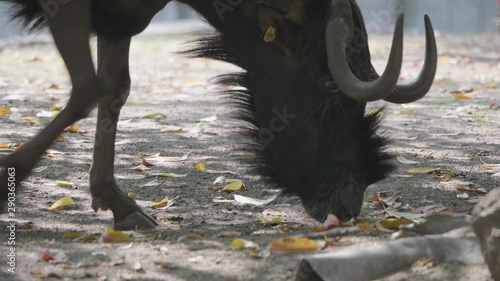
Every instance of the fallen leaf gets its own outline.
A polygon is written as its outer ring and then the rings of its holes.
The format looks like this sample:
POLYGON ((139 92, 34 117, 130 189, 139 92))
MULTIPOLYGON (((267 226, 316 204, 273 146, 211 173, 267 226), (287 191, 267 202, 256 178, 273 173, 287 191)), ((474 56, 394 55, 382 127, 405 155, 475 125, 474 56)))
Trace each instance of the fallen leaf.
POLYGON ((42 172, 44 170, 48 168, 48 166, 46 165, 44 166, 42 166, 34 168, 32 171, 34 173, 42 172))
POLYGON ((55 181, 57 185, 58 186, 65 187, 69 186, 73 186, 74 184, 72 182, 57 180, 55 181))
POLYGON ((427 215, 444 211, 447 208, 441 205, 428 205, 430 206, 425 206, 413 209, 412 212, 412 213, 421 214, 425 214, 427 215))
POLYGON ((460 94, 453 94, 453 97, 457 99, 472 99, 472 97, 466 95, 460 94))
POLYGON ((159 185, 161 183, 158 180, 158 178, 155 178, 155 179, 145 184, 141 185, 140 184, 140 188, 150 187, 159 185))
POLYGON ((178 162, 187 160, 188 157, 191 152, 191 151, 183 155, 184 156, 178 157, 160 156, 160 153, 157 153, 143 158, 149 163, 156 166, 156 165, 160 165, 165 162, 178 162))
POLYGON ((162 129, 161 132, 164 133, 178 133, 183 132, 183 128, 168 128, 166 129, 162 129))
POLYGON ((164 199, 158 202, 156 202, 150 205, 151 208, 158 208, 166 206, 169 202, 169 199, 168 198, 164 198, 164 199))
POLYGON ((413 109, 407 109, 405 110, 398 110, 394 111, 394 114, 401 115, 412 115, 417 113, 417 111, 413 109))
POLYGON ((376 230, 370 225, 366 223, 357 223, 355 226, 359 227, 360 230, 365 231, 369 231, 371 232, 376 230))
POLYGON ((65 132, 74 133, 78 133, 82 134, 88 132, 84 129, 83 129, 80 127, 75 123, 73 124, 64 130, 65 132))
POLYGON ((44 252, 42 255, 42 259, 46 261, 52 260, 56 259, 47 252, 44 252))
POLYGON ((423 173, 421 174, 431 173, 440 169, 436 168, 424 167, 419 167, 421 168, 415 168, 407 170, 405 170, 401 169, 401 171, 409 173, 423 173))
POLYGON ((498 81, 494 81, 481 85, 485 88, 489 89, 493 89, 497 88, 498 84, 499 86, 500 84, 498 81))
POLYGON ((475 90, 471 88, 467 88, 469 89, 463 89, 451 91, 450 93, 455 95, 456 94, 460 94, 471 93, 475 90))
POLYGON ((207 171, 206 166, 202 163, 195 163, 197 164, 193 164, 193 167, 197 170, 202 172, 206 172, 207 171))
POLYGON ((248 253, 249 257, 256 259, 260 259, 263 258, 263 255, 259 253, 251 251, 251 252, 248 253))
POLYGON ((275 223, 273 224, 279 223, 283 223, 284 221, 284 219, 280 218, 275 218, 270 220, 266 219, 258 219, 258 221, 266 223, 275 223))
POLYGON ((438 62, 441 63, 449 63, 451 59, 451 57, 449 56, 441 56, 440 58, 439 56, 438 62))
POLYGON ((195 122, 213 122, 217 120, 218 119, 216 115, 212 116, 211 116, 195 120, 195 122))
POLYGON ((168 177, 176 178, 185 177, 190 173, 188 172, 184 174, 169 173, 153 172, 149 172, 151 173, 146 173, 150 176, 168 177))
POLYGON ((223 191, 229 193, 237 191, 243 191, 245 190, 245 186, 243 182, 241 181, 235 181, 237 182, 233 182, 225 186, 221 191, 223 191))
POLYGON ((384 211, 390 216, 397 218, 405 218, 410 220, 414 220, 426 216, 426 214, 417 214, 406 212, 397 211, 389 208, 384 208, 384 211))
POLYGON ((259 245, 256 243, 255 242, 243 239, 237 238, 238 239, 234 239, 229 246, 235 249, 259 249, 259 245))
POLYGON ((82 235, 77 233, 71 232, 67 232, 69 233, 65 233, 63 236, 63 237, 68 238, 74 238, 81 237, 82 235))
POLYGON ((229 221, 225 221, 214 219, 208 219, 205 221, 207 224, 220 225, 239 225, 244 224, 252 222, 248 220, 246 220, 237 219, 229 221))
POLYGON ((111 243, 124 242, 128 242, 132 241, 131 237, 127 234, 123 232, 119 231, 115 231, 112 227, 108 227, 101 235, 98 241, 101 243, 111 243))
POLYGON ((9 106, 0 106, 0 117, 3 117, 11 114, 12 112, 9 106))
POLYGON ((484 188, 472 189, 458 186, 454 186, 455 189, 461 191, 466 191, 479 193, 486 194, 487 192, 484 188))
POLYGON ((141 155, 139 155, 140 158, 142 162, 142 165, 147 167, 154 166, 154 165, 150 163, 141 155))
POLYGON ((377 221, 375 224, 376 229, 381 232, 390 233, 396 232, 395 231, 384 227, 380 222, 381 221, 377 221))
POLYGON ((140 165, 139 165, 135 167, 130 168, 130 169, 138 171, 148 171, 152 169, 143 164, 140 165))
POLYGON ((135 203, 141 207, 149 207, 153 204, 155 203, 153 201, 139 200, 135 200, 135 203))
POLYGON ((36 117, 24 115, 23 114, 22 119, 25 123, 32 124, 43 124, 43 121, 40 119, 36 117))
POLYGON ((70 155, 72 154, 68 152, 64 152, 52 149, 47 149, 45 152, 46 155, 54 155, 52 156, 59 155, 70 155))
POLYGON ((400 225, 405 225, 414 223, 413 221, 408 219, 403 219, 389 218, 378 222, 380 225, 387 229, 395 230, 399 228, 400 225))
POLYGON ((500 167, 500 164, 493 164, 485 163, 481 158, 480 160, 483 164, 484 166, 489 167, 500 167))
POLYGON ((214 182, 213 181, 213 186, 222 186, 226 184, 227 182, 227 178, 224 176, 219 176, 219 178, 218 176, 214 182))
POLYGON ((55 202, 50 208, 50 210, 62 210, 67 208, 71 205, 75 205, 75 203, 72 198, 68 197, 65 197, 55 202))
POLYGON ((396 158, 398 161, 399 162, 403 164, 417 164, 420 162, 416 161, 409 160, 405 158, 401 155, 397 155, 396 158))
POLYGON ((224 231, 220 233, 219 236, 226 237, 238 237, 242 235, 242 233, 237 231, 224 231))
POLYGON ((135 180, 142 179, 146 177, 145 175, 116 175, 117 180, 118 179, 127 180, 135 180))
POLYGON ((238 202, 243 204, 247 204, 259 206, 265 206, 275 201, 278 196, 277 194, 274 195, 266 199, 261 199, 253 198, 245 196, 235 194, 234 196, 234 200, 238 202))
POLYGON ((37 113, 36 116, 39 117, 52 118, 57 116, 60 112, 58 111, 47 111, 43 110, 43 111, 37 113))
POLYGON ((295 253, 300 252, 311 251, 319 249, 321 247, 317 243, 307 238, 295 238, 287 237, 285 238, 281 238, 273 240, 270 244, 269 248, 272 253, 278 254, 295 253))
POLYGON ((375 194, 371 197, 364 199, 365 203, 366 202, 378 203, 385 207, 390 207, 394 209, 397 209, 401 207, 402 203, 400 202, 401 198, 401 197, 397 196, 393 196, 389 197, 385 196, 388 194, 381 192, 375 194))
POLYGON ((166 117, 166 115, 159 113, 150 113, 148 114, 143 114, 139 116, 139 118, 152 119, 165 119, 166 117))

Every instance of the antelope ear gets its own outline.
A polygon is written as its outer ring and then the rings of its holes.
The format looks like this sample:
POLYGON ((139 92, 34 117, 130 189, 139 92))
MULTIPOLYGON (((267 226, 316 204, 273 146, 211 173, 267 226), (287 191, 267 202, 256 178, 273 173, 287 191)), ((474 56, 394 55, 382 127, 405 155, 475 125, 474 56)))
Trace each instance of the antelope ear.
POLYGON ((275 44, 283 48, 287 48, 288 43, 293 26, 293 24, 289 17, 284 13, 268 6, 264 5, 259 5, 257 8, 257 18, 262 36, 263 40, 266 42, 275 44))

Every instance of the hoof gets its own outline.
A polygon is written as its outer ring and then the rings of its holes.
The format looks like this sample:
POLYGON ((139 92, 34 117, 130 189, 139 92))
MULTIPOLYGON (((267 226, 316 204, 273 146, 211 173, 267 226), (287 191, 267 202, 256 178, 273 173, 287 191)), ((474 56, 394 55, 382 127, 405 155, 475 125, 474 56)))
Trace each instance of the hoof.
POLYGON ((101 208, 101 209, 106 210, 105 206, 104 208, 103 200, 99 197, 93 197, 92 200, 91 204, 91 208, 96 212, 101 208))
POLYGON ((125 218, 118 221, 115 221, 114 228, 116 230, 133 230, 137 228, 146 229, 150 229, 155 227, 155 226, 159 224, 152 218, 146 214, 141 212, 134 212, 125 217, 125 218))

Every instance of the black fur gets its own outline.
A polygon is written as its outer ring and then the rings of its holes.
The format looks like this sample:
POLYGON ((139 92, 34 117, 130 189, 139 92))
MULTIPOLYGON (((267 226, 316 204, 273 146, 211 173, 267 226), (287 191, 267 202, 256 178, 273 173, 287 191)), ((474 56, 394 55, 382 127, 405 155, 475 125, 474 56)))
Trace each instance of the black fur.
MULTIPOLYGON (((367 186, 384 178, 392 168, 391 156, 382 150, 388 141, 377 135, 378 113, 365 116, 365 103, 353 101, 338 91, 334 93, 326 89, 325 82, 332 80, 327 65, 325 45, 325 26, 329 16, 330 0, 244 1, 225 14, 223 19, 215 13, 212 5, 205 0, 182 0, 199 12, 218 30, 218 34, 198 40, 197 46, 186 52, 189 56, 209 58, 229 62, 242 67, 247 72, 222 76, 217 79, 219 83, 240 87, 245 90, 226 91, 230 98, 241 110, 239 118, 250 123, 252 128, 253 145, 249 147, 258 155, 261 161, 258 165, 260 172, 282 188, 285 192, 298 195, 310 215, 321 221, 331 212, 344 221, 359 215, 364 192, 367 186), (277 36, 275 41, 266 43, 262 38, 268 15, 275 15, 279 20, 276 25, 277 36)), ((115 7, 111 4, 119 5, 117 0, 95 0, 93 4, 93 28, 98 36, 116 37, 136 34, 146 27, 154 11, 169 1, 155 0, 140 8, 142 13, 137 12, 137 2, 125 1, 122 7, 115 7)), ((353 73, 364 81, 370 80, 371 63, 363 20, 354 0, 350 0, 354 17, 355 35, 357 42, 350 42, 357 50, 348 57, 353 73)), ((36 1, 20 0, 0 0, 14 4, 12 17, 21 19, 28 28, 36 29, 44 26, 43 15, 36 1)))

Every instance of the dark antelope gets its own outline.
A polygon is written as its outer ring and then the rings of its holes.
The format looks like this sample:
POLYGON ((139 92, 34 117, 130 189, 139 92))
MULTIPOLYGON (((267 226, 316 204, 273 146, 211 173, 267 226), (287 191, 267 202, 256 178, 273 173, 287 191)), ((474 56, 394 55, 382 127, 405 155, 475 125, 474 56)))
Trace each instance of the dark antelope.
MULTIPOLYGON (((181 0, 199 12, 219 33, 200 40, 196 48, 187 52, 195 57, 206 57, 226 61, 242 67, 246 72, 219 77, 221 83, 243 86, 246 90, 230 92, 234 101, 246 111, 241 118, 254 124, 255 149, 263 162, 259 163, 262 173, 289 193, 299 195, 309 215, 322 222, 330 212, 344 221, 360 214, 364 190, 367 186, 384 178, 392 167, 390 155, 382 150, 387 141, 375 134, 378 122, 375 115, 365 115, 366 102, 383 99, 395 103, 408 103, 422 98, 430 88, 436 71, 437 53, 433 32, 429 19, 425 18, 427 41, 425 62, 421 73, 415 81, 406 85, 397 85, 402 63, 403 17, 398 17, 392 48, 386 70, 380 77, 371 64, 365 25, 355 0, 181 0)), ((8 168, 16 168, 16 185, 29 175, 36 162, 53 141, 66 127, 88 115, 91 110, 98 108, 97 132, 105 137, 95 144, 89 183, 93 210, 109 209, 113 212, 115 228, 152 227, 157 224, 120 190, 115 182, 113 166, 116 127, 120 109, 126 101, 130 87, 128 60, 131 37, 145 29, 153 16, 167 4, 169 0, 138 1, 134 0, 0 0, 11 4, 12 17, 23 20, 28 28, 35 29, 49 26, 59 51, 66 64, 73 86, 71 97, 65 109, 35 137, 15 152, 0 161, 5 170, 0 179, 0 198, 4 204, 12 190, 8 186, 8 168), (93 33, 98 37, 98 57, 97 70, 92 61, 88 38, 93 33)))

